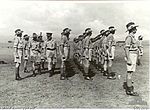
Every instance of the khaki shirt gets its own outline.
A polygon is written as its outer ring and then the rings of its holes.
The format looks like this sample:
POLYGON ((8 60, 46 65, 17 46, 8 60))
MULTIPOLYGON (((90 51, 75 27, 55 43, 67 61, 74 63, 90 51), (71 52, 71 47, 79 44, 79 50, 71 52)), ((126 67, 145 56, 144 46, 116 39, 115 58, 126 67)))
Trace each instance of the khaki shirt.
POLYGON ((111 46, 115 46, 116 44, 113 34, 110 33, 107 37, 107 43, 109 44, 110 42, 111 46))
POLYGON ((38 51, 39 51, 40 43, 37 41, 31 40, 30 42, 30 46, 31 50, 38 51))
POLYGON ((126 38, 125 41, 125 48, 129 48, 129 51, 137 51, 138 49, 138 45, 137 40, 136 40, 134 35, 129 34, 126 38))
POLYGON ((46 41, 45 44, 45 48, 48 49, 52 49, 53 50, 57 48, 57 45, 55 40, 53 38, 52 40, 46 41))
POLYGON ((23 49, 23 39, 20 37, 15 37, 14 44, 14 48, 21 49, 23 49))
POLYGON ((61 45, 63 45, 65 47, 69 47, 69 40, 66 35, 62 35, 61 38, 60 46, 61 45))
POLYGON ((30 49, 30 45, 29 41, 24 40, 24 48, 25 50, 29 50, 30 49))

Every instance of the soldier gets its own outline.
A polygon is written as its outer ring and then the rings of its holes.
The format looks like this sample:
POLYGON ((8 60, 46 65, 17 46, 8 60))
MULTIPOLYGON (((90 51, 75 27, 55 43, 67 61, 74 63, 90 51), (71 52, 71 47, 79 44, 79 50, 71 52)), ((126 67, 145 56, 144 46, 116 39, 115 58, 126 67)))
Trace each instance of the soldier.
POLYGON ((107 38, 108 46, 108 68, 107 66, 108 69, 108 73, 107 78, 110 79, 115 79, 115 72, 112 72, 112 66, 114 58, 115 47, 116 43, 114 37, 114 35, 116 30, 114 26, 110 26, 109 29, 110 34, 109 34, 107 38))
POLYGON ((141 60, 142 55, 143 57, 143 47, 142 43, 143 39, 143 36, 139 35, 141 36, 138 36, 138 51, 137 64, 138 66, 142 65, 141 60))
POLYGON ((16 35, 14 42, 14 50, 15 48, 14 55, 14 61, 16 65, 15 66, 15 70, 16 78, 14 79, 18 80, 21 80, 22 79, 19 74, 19 70, 21 62, 22 62, 23 48, 23 42, 22 35, 23 31, 20 30, 22 29, 18 29, 16 30, 15 31, 15 37, 16 35))
POLYGON ((52 33, 46 33, 47 37, 47 40, 45 44, 45 52, 48 64, 49 77, 51 77, 54 73, 55 68, 57 60, 56 56, 57 58, 56 54, 57 56, 57 46, 56 42, 52 37, 52 33))
POLYGON ((24 72, 26 73, 30 72, 27 70, 27 63, 29 58, 30 52, 30 48, 29 37, 26 33, 23 38, 24 38, 24 72))
POLYGON ((40 45, 38 41, 38 37, 36 33, 33 33, 33 38, 30 43, 30 47, 31 59, 32 65, 33 75, 31 76, 35 77, 36 75, 36 71, 35 73, 36 68, 38 68, 38 72, 40 72, 39 70, 40 66, 39 61, 40 54, 39 56, 40 51, 39 48, 40 50, 40 45))
POLYGON ((92 34, 92 32, 91 28, 87 28, 85 31, 85 36, 84 34, 85 38, 83 40, 83 64, 84 72, 83 76, 84 74, 84 79, 87 80, 92 80, 92 78, 90 76, 89 70, 91 59, 92 46, 92 42, 91 42, 90 38, 92 34))
POLYGON ((104 69, 103 70, 104 59, 103 48, 102 44, 103 45, 102 43, 104 38, 105 30, 103 28, 100 32, 101 37, 99 41, 99 46, 98 44, 99 48, 98 52, 99 54, 99 61, 98 63, 99 67, 99 71, 100 69, 102 73, 104 69))
POLYGON ((110 33, 110 31, 108 30, 106 30, 104 36, 102 43, 103 47, 103 51, 104 61, 103 67, 104 69, 103 76, 107 76, 108 74, 108 67, 107 69, 108 65, 108 54, 109 56, 108 51, 108 43, 107 38, 110 33))
POLYGON ((45 59, 45 52, 44 43, 45 45, 43 38, 41 37, 43 37, 41 32, 39 37, 38 35, 38 40, 40 44, 40 57, 41 65, 42 69, 44 69, 45 59))
POLYGON ((134 96, 138 96, 138 93, 136 92, 134 92, 134 88, 132 80, 133 71, 134 73, 136 69, 136 64, 138 52, 138 47, 137 42, 135 38, 135 34, 137 31, 137 26, 138 28, 137 24, 136 26, 134 22, 129 22, 126 26, 128 34, 125 40, 125 46, 124 48, 126 57, 127 65, 127 71, 126 82, 124 82, 123 86, 126 91, 126 94, 129 95, 134 96))
POLYGON ((60 80, 65 80, 67 78, 66 69, 66 63, 68 62, 69 58, 70 49, 69 40, 70 38, 69 37, 71 29, 67 28, 65 28, 61 34, 61 40, 60 47, 61 61, 61 73, 60 80))

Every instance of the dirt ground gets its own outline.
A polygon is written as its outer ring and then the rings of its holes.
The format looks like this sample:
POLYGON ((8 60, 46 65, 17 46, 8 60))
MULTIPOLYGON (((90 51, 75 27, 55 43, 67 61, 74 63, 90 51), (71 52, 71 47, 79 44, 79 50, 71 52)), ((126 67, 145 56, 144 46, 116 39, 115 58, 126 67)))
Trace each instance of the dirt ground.
MULTIPOLYGON (((113 70, 118 73, 116 74, 121 76, 119 80, 118 76, 116 80, 109 80, 105 77, 99 72, 94 69, 95 73, 96 73, 92 81, 87 81, 83 79, 82 73, 73 62, 72 63, 74 68, 72 72, 71 70, 69 80, 63 80, 65 81, 60 80, 60 75, 58 71, 53 77, 49 78, 48 73, 44 73, 35 77, 29 77, 33 72, 27 73, 23 73, 23 69, 21 66, 21 75, 24 79, 20 81, 16 81, 14 71, 13 54, 12 56, 13 50, 10 48, 0 48, 0 60, 4 60, 9 64, 1 64, 0 67, 0 108, 149 108, 149 47, 145 45, 144 50, 144 55, 142 59, 142 66, 138 66, 134 76, 135 90, 139 92, 140 96, 139 97, 127 96, 124 91, 122 85, 125 79, 126 71, 126 65, 124 59, 124 51, 122 47, 116 47, 116 54, 113 66, 113 70)), ((31 70, 31 65, 29 65, 29 69, 31 70)), ((58 64, 57 66, 59 66, 59 62, 58 64)))

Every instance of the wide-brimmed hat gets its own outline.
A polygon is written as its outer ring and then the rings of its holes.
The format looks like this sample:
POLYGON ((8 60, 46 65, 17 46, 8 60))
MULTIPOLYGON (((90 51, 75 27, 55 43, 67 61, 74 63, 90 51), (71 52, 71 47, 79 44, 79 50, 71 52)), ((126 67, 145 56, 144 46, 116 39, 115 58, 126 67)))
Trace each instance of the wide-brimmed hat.
POLYGON ((24 38, 28 38, 30 37, 26 34, 22 37, 24 38))
POLYGON ((111 26, 107 28, 110 30, 111 29, 116 30, 114 26, 111 26))
POLYGON ((132 22, 129 22, 126 26, 127 29, 126 32, 131 30, 139 26, 134 24, 136 23, 132 22))
POLYGON ((62 30, 64 31, 63 32, 67 30, 70 31, 72 30, 70 28, 66 28, 62 30))
POLYGON ((47 32, 46 35, 51 36, 52 36, 53 33, 51 33, 47 32))
POLYGON ((16 35, 19 30, 21 34, 22 33, 24 32, 20 29, 16 29, 15 31, 16 35))
POLYGON ((91 28, 87 28, 86 27, 85 32, 88 31, 92 31, 91 28))
POLYGON ((101 35, 105 33, 105 30, 103 28, 100 32, 101 35))

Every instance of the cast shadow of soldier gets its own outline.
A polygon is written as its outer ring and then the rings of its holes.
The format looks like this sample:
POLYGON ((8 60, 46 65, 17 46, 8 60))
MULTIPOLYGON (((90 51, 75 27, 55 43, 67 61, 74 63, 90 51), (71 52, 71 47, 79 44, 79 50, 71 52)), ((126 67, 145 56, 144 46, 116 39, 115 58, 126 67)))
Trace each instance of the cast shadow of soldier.
MULTIPOLYGON (((76 74, 78 73, 74 71, 74 67, 75 68, 73 64, 72 65, 73 61, 74 60, 70 59, 69 60, 65 62, 66 68, 66 73, 68 78, 71 77, 72 77, 76 74)), ((40 70, 42 71, 40 73, 36 72, 37 73, 36 76, 38 75, 49 74, 49 72, 47 66, 47 62, 45 62, 44 67, 45 68, 40 70)), ((55 75, 60 74, 60 67, 59 63, 57 64, 56 65, 56 66, 54 70, 54 72, 52 76, 53 77, 55 75)), ((21 78, 24 79, 29 78, 34 76, 31 74, 28 75, 24 77, 21 78)), ((32 69, 28 71, 30 72, 28 73, 32 73, 32 69)), ((38 71, 38 68, 36 68, 36 71, 38 71)))

